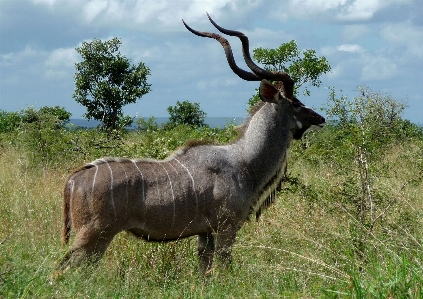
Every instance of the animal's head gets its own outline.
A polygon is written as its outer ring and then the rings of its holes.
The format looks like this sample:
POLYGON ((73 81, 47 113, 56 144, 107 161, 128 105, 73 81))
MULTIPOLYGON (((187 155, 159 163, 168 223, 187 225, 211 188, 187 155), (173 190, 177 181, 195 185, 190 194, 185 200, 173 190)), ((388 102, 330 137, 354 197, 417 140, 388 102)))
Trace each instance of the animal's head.
POLYGON ((273 103, 276 109, 284 111, 283 115, 288 116, 285 120, 290 128, 294 139, 300 139, 305 132, 310 128, 322 128, 325 123, 325 119, 313 110, 309 108, 302 103, 294 96, 290 98, 286 97, 284 93, 283 84, 278 88, 267 80, 262 80, 260 85, 259 94, 261 100, 269 103, 273 103))
POLYGON ((245 71, 237 66, 234 59, 230 44, 225 38, 218 34, 205 32, 196 31, 190 27, 183 21, 183 23, 187 29, 196 35, 203 37, 207 37, 215 39, 220 42, 224 49, 228 63, 233 72, 243 79, 249 81, 261 81, 259 94, 262 101, 276 104, 276 109, 288 109, 290 117, 290 126, 294 139, 300 139, 306 130, 312 127, 321 128, 325 123, 325 119, 317 113, 300 102, 294 95, 294 82, 287 73, 278 71, 272 72, 259 67, 252 61, 249 51, 249 44, 248 37, 240 32, 226 29, 216 24, 207 13, 207 15, 210 21, 219 31, 230 36, 236 36, 241 40, 244 59, 251 71, 245 71), (273 84, 268 81, 273 81, 273 84))

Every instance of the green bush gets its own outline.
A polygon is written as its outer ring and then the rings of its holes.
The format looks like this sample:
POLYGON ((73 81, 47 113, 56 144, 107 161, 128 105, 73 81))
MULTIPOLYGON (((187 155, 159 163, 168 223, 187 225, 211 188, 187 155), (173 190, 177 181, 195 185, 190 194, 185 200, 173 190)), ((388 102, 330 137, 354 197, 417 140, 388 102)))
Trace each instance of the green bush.
POLYGON ((159 129, 159 125, 157 122, 155 117, 153 116, 149 117, 151 118, 145 119, 141 117, 136 121, 137 127, 138 130, 145 131, 156 131, 159 129))
POLYGON ((71 113, 67 111, 63 108, 59 106, 52 107, 48 106, 44 106, 37 110, 35 108, 31 107, 21 111, 20 113, 23 124, 24 123, 46 122, 52 122, 58 128, 62 128, 70 121, 71 113))
POLYGON ((33 167, 37 167, 41 165, 45 166, 49 164, 60 164, 62 159, 68 150, 68 143, 65 125, 69 120, 71 114, 64 109, 58 106, 54 107, 45 106, 37 110, 36 108, 30 107, 15 114, 15 119, 20 119, 19 124, 15 130, 15 136, 10 135, 10 140, 22 147, 27 154, 28 160, 28 166, 33 167))
POLYGON ((355 254, 364 264, 371 251, 372 245, 369 240, 373 234, 377 235, 382 240, 388 240, 394 227, 412 227, 417 215, 417 211, 409 211, 406 218, 401 210, 403 200, 401 196, 406 188, 410 187, 411 182, 422 182, 423 174, 415 169, 423 169, 423 161, 420 157, 423 153, 421 129, 407 121, 401 118, 405 105, 402 101, 394 99, 390 96, 371 91, 364 87, 359 90, 361 95, 351 100, 344 96, 337 97, 333 89, 330 95, 326 111, 328 118, 328 125, 321 131, 307 135, 307 150, 294 145, 292 156, 296 159, 301 159, 317 167, 327 167, 332 175, 337 177, 336 183, 328 182, 324 189, 315 191, 322 193, 328 206, 336 206, 350 217, 348 228, 355 254), (416 146, 409 150, 398 150, 408 142, 412 142, 416 146), (406 175, 398 170, 403 168, 415 171, 406 175), (396 180, 397 184, 386 184, 390 180, 396 180), (402 160, 402 164, 398 164, 398 159, 402 160))
POLYGON ((171 128, 180 125, 188 125, 194 127, 201 127, 205 126, 204 120, 207 114, 200 109, 200 103, 192 103, 187 101, 179 102, 178 100, 175 106, 170 106, 166 109, 170 115, 169 120, 167 126, 171 128))
POLYGON ((18 128, 22 120, 21 115, 17 112, 8 112, 0 110, 0 133, 5 133, 10 132, 18 128))

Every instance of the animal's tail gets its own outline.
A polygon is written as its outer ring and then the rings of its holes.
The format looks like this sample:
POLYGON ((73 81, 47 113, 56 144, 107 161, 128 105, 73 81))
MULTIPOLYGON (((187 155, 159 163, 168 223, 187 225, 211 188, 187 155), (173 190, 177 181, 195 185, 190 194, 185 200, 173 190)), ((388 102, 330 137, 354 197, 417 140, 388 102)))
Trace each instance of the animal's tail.
POLYGON ((70 212, 70 205, 71 189, 72 181, 71 183, 69 179, 66 184, 64 189, 63 204, 63 214, 64 224, 62 238, 62 244, 63 246, 67 244, 69 240, 70 236, 71 226, 72 226, 70 212))

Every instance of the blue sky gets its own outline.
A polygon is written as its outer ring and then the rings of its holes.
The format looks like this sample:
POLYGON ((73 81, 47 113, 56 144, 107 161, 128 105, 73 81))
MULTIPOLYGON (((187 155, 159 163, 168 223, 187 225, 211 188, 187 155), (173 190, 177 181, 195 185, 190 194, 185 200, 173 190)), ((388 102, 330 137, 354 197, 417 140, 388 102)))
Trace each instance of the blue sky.
MULTIPOLYGON (((246 115, 246 104, 259 82, 246 82, 234 75, 227 65, 223 50, 215 40, 197 37, 186 30, 181 19, 197 30, 217 32, 206 17, 206 10, 221 27, 243 31, 250 38, 250 48, 262 47, 275 48, 285 42, 295 39, 300 49, 315 49, 319 56, 325 55, 332 67, 332 73, 322 76, 322 87, 311 87, 311 97, 300 97, 306 105, 316 108, 323 107, 328 97, 330 86, 350 97, 358 96, 357 87, 366 85, 373 91, 385 93, 408 104, 404 117, 416 123, 423 124, 423 10, 418 0, 206 0, 199 1, 175 0, 0 0, 0 110, 15 111, 29 107, 62 106, 72 113, 72 118, 80 118, 86 109, 73 100, 75 65, 80 59, 75 50, 84 41, 90 41, 95 38, 105 40, 116 36, 122 40, 121 53, 129 58, 134 64, 143 61, 152 71, 148 80, 153 89, 135 104, 125 107, 124 112, 132 116, 168 116, 166 108, 178 101, 188 100, 199 103, 208 116, 242 117, 246 115)), ((245 69, 238 39, 229 37, 237 63, 245 69)))

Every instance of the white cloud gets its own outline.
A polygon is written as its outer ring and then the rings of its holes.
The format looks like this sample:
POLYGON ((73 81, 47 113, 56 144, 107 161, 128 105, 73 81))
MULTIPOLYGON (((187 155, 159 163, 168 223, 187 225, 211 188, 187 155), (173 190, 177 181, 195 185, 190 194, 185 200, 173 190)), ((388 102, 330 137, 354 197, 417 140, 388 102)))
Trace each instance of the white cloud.
POLYGON ((78 61, 78 57, 77 53, 74 48, 60 48, 52 51, 48 56, 44 63, 44 76, 48 79, 59 80, 72 77, 74 72, 74 64, 78 61))
POLYGON ((339 13, 337 17, 342 20, 367 20, 373 17, 374 13, 384 6, 383 3, 387 4, 387 1, 383 2, 382 0, 356 0, 350 5, 344 7, 343 11, 339 13))
POLYGON ((206 12, 210 13, 214 19, 218 20, 223 15, 231 17, 235 17, 243 18, 248 11, 253 11, 265 0, 181 0, 177 1, 173 0, 134 0, 130 1, 114 0, 74 0, 70 1, 60 0, 32 0, 37 4, 44 4, 61 10, 65 10, 70 14, 74 15, 88 23, 94 23, 98 25, 109 25, 113 22, 118 22, 117 28, 130 28, 147 32, 156 32, 163 28, 167 30, 184 30, 181 21, 183 19, 191 23, 199 22, 203 23, 208 22, 206 12), (149 25, 141 27, 139 25, 149 25))
POLYGON ((407 47, 407 53, 420 58, 423 58, 423 33, 423 27, 413 26, 409 21, 398 24, 385 24, 380 32, 382 37, 394 47, 407 47))
POLYGON ((46 4, 51 6, 55 4, 58 1, 56 0, 34 0, 35 5, 36 4, 43 3, 41 4, 46 4))
POLYGON ((353 25, 346 25, 343 27, 342 34, 343 39, 347 41, 353 41, 362 37, 369 33, 369 26, 365 24, 355 24, 353 25))
POLYGON ((108 4, 108 0, 91 0, 91 1, 85 4, 83 8, 83 13, 86 20, 86 21, 90 22, 94 19, 106 8, 108 4))
POLYGON ((77 53, 74 48, 60 48, 52 51, 48 57, 45 62, 45 65, 50 68, 57 68, 64 67, 68 68, 71 67, 73 68, 78 59, 78 57, 77 53))
POLYGON ((394 4, 402 4, 410 2, 409 0, 356 0, 347 3, 342 9, 337 16, 338 19, 343 20, 351 21, 368 20, 372 18, 375 14, 375 13, 384 8, 394 4))
POLYGON ((364 65, 361 76, 360 80, 365 82, 372 81, 378 81, 387 80, 395 77, 398 71, 398 66, 388 58, 384 57, 379 57, 369 56, 364 59, 364 65))
POLYGON ((345 52, 358 53, 363 52, 363 48, 359 45, 355 44, 345 44, 338 46, 336 49, 339 51, 345 52))
POLYGON ((35 55, 38 55, 38 51, 34 50, 31 46, 26 46, 24 50, 20 52, 10 53, 1 55, 1 60, 0 65, 5 66, 13 65, 21 62, 22 60, 37 56, 35 55))
POLYGON ((349 82, 357 86, 363 83, 371 85, 374 82, 382 82, 398 76, 401 70, 394 57, 385 51, 379 51, 375 52, 369 51, 365 51, 358 45, 352 45, 347 44, 336 47, 335 53, 330 49, 326 49, 326 53, 331 53, 332 63, 332 70, 328 77, 332 81, 341 81, 345 84, 349 82))
POLYGON ((382 9, 394 4, 402 4, 410 2, 414 0, 290 0, 287 6, 282 4, 278 10, 277 8, 278 13, 274 13, 275 15, 279 14, 286 18, 299 17, 304 18, 308 18, 311 16, 318 16, 327 20, 331 19, 343 21, 362 21, 371 19, 376 13, 382 9))
POLYGON ((302 11, 307 13, 307 14, 311 12, 316 13, 320 12, 334 9, 344 5, 348 1, 346 0, 291 0, 291 7, 295 8, 300 12, 302 11))

